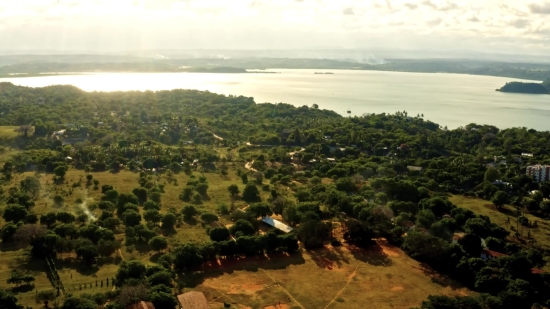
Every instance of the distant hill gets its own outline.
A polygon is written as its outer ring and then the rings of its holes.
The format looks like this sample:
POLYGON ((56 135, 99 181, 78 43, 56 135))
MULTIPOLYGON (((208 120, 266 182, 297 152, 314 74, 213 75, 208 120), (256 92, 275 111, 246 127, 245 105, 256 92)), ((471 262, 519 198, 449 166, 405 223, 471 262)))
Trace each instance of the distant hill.
POLYGON ((546 87, 550 84, 548 79, 545 83, 534 83, 514 82, 510 82, 505 85, 501 88, 496 90, 503 92, 519 93, 538 94, 550 94, 550 89, 546 87))
POLYGON ((189 72, 200 73, 248 73, 246 69, 241 68, 229 67, 216 67, 212 68, 191 68, 187 71, 189 72))

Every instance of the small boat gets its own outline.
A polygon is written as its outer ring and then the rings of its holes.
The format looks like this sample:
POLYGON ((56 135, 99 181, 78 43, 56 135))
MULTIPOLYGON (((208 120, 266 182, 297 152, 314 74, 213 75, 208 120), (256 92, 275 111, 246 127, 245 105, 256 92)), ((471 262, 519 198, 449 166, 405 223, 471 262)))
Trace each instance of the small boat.
POLYGON ((351 110, 347 110, 347 113, 350 114, 351 114, 351 110))

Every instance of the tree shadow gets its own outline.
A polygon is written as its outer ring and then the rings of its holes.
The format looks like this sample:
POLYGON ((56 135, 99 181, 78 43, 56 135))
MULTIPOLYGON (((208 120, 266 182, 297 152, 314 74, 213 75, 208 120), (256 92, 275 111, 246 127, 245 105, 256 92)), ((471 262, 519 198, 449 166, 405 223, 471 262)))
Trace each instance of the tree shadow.
POLYGON ((306 263, 300 251, 292 254, 274 253, 269 255, 255 256, 246 256, 235 258, 221 259, 208 261, 204 263, 200 271, 194 272, 185 272, 177 275, 178 286, 181 288, 186 287, 195 287, 203 283, 206 279, 220 277, 225 274, 231 274, 237 271, 257 272, 261 269, 272 270, 284 269, 291 265, 300 265, 306 263))
POLYGON ((344 256, 342 251, 337 251, 335 248, 333 249, 325 247, 317 249, 311 250, 307 250, 307 252, 318 267, 327 269, 331 270, 335 267, 335 263, 339 269, 344 263, 349 264, 349 260, 344 256))
POLYGON ((387 267, 392 265, 392 260, 388 258, 388 255, 384 252, 382 247, 378 244, 374 243, 366 248, 361 248, 356 246, 350 245, 348 247, 349 251, 351 252, 355 259, 369 264, 375 266, 382 266, 387 267))
POLYGON ((82 275, 87 276, 95 275, 99 269, 97 266, 91 266, 87 265, 82 261, 78 260, 74 258, 67 258, 63 259, 54 259, 55 266, 58 271, 63 271, 66 269, 75 271, 82 275))
POLYGON ((14 287, 10 290, 15 294, 22 293, 26 293, 31 291, 35 288, 34 284, 24 284, 26 285, 22 285, 14 287))
POLYGON ((20 250, 21 248, 14 243, 6 243, 2 242, 1 244, 0 242, 0 252, 11 252, 20 250))
POLYGON ((440 273, 434 270, 429 266, 427 264, 421 263, 421 268, 420 268, 424 274, 430 278, 432 282, 444 287, 449 287, 453 290, 463 288, 463 286, 446 275, 440 273))

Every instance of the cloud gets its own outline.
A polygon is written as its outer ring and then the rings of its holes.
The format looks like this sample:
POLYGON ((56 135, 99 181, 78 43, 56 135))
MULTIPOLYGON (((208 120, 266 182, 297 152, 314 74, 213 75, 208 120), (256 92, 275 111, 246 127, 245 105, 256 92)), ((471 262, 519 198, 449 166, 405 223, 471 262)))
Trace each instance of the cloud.
POLYGON ((418 7, 418 5, 413 3, 405 3, 404 5, 408 8, 412 10, 417 9, 418 7))
POLYGON ((529 24, 529 20, 525 19, 517 19, 512 22, 509 24, 516 28, 523 28, 529 24))
POLYGON ((532 3, 528 5, 528 7, 531 13, 538 14, 550 14, 550 3, 546 2, 544 3, 532 3))
POLYGON ((346 7, 348 8, 344 8, 342 12, 343 12, 344 15, 354 15, 354 12, 353 7, 346 7))
POLYGON ((445 11, 454 10, 458 8, 460 7, 455 3, 450 2, 446 2, 440 5, 436 4, 430 0, 425 0, 422 4, 429 7, 434 10, 441 11, 445 11))

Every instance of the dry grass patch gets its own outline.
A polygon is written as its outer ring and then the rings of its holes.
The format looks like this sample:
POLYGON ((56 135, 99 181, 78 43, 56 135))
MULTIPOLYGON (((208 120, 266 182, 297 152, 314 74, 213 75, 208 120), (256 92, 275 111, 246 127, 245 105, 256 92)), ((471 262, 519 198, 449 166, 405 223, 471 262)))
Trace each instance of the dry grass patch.
POLYGON ((288 257, 262 258, 253 258, 227 265, 222 269, 207 270, 204 274, 195 275, 193 280, 181 278, 181 283, 204 292, 211 302, 227 302, 253 308, 273 308, 280 303, 291 308, 406 308, 417 306, 430 294, 467 295, 472 293, 448 278, 437 273, 410 258, 398 248, 381 244, 367 250, 339 247, 308 251, 288 257))

